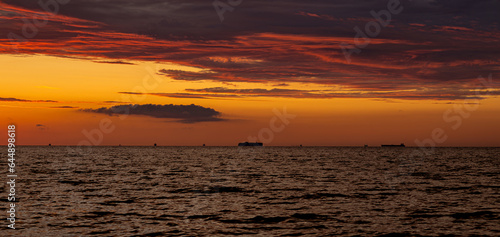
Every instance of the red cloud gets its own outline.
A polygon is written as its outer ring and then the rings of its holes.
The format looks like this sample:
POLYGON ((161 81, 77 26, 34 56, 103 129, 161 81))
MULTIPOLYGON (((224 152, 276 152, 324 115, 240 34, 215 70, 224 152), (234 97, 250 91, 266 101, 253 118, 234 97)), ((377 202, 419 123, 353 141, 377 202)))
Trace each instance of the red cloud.
MULTIPOLYGON (((462 27, 447 26, 435 28, 421 24, 412 23, 405 29, 384 29, 392 37, 371 39, 370 45, 348 65, 339 48, 340 43, 353 43, 352 33, 336 36, 314 33, 290 34, 267 32, 251 32, 223 39, 169 39, 124 32, 103 23, 61 15, 50 15, 48 24, 39 28, 36 37, 28 38, 22 42, 14 42, 6 36, 10 33, 21 34, 24 24, 22 20, 47 16, 42 13, 6 4, 0 2, 0 10, 7 12, 0 18, 8 23, 0 26, 0 32, 6 32, 0 40, 0 53, 13 54, 43 54, 61 56, 100 58, 97 62, 124 63, 129 60, 163 61, 204 69, 199 72, 164 70, 159 72, 174 79, 187 81, 208 80, 222 82, 248 82, 281 84, 292 82, 338 85, 357 90, 375 91, 415 90, 426 87, 435 88, 446 86, 465 85, 479 76, 500 71, 498 56, 499 52, 498 43, 500 34, 495 31, 483 31, 462 27), (435 31, 427 31, 429 27, 435 31)), ((401 98, 438 98, 439 94, 435 96, 405 93, 401 98)), ((449 91, 446 98, 462 98, 460 92, 449 91)), ((311 17, 325 17, 321 15, 303 12, 299 15, 311 17)), ((315 95, 304 94, 313 97, 325 97, 325 95, 315 95)), ((170 96, 188 96, 184 93, 170 96)))

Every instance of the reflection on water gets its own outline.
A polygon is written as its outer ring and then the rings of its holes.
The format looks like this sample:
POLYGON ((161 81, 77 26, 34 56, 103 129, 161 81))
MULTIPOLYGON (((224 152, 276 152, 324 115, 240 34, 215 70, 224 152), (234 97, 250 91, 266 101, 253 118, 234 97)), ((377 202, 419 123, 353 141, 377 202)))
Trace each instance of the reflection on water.
MULTIPOLYGON (((216 147, 95 147, 91 154, 81 155, 69 152, 65 147, 20 147, 18 153, 18 195, 20 195, 17 230, 3 230, 0 235, 23 236, 78 236, 95 234, 109 236, 134 236, 239 235, 286 236, 339 234, 348 235, 418 234, 423 235, 500 235, 500 148, 439 148, 431 155, 417 159, 398 159, 417 148, 326 148, 272 147, 256 148, 216 147)), ((6 214, 7 202, 4 194, 0 210, 6 214)), ((4 183, 0 192, 5 194, 7 190, 4 183)), ((2 167, 6 167, 6 161, 2 160, 2 167)), ((5 177, 5 168, 0 173, 5 177)))

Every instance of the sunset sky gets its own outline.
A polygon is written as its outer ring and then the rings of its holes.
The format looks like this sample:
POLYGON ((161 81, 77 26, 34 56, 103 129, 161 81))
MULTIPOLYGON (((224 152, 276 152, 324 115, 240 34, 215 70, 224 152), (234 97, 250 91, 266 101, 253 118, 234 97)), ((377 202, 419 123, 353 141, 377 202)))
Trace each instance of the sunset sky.
POLYGON ((416 146, 415 140, 432 139, 434 130, 442 129, 447 137, 444 142, 436 142, 437 146, 500 146, 500 73, 500 2, 495 0, 474 1, 470 0, 382 0, 363 1, 341 0, 277 1, 247 0, 237 1, 111 0, 107 1, 89 0, 1 0, 0 5, 0 120, 6 130, 8 124, 16 124, 18 145, 119 145, 153 145, 170 146, 207 144, 207 146, 235 145, 239 142, 260 140, 267 145, 354 146, 404 143, 411 146, 416 146), (290 114, 285 123, 275 114, 290 114), (128 116, 121 114, 126 109, 128 116))

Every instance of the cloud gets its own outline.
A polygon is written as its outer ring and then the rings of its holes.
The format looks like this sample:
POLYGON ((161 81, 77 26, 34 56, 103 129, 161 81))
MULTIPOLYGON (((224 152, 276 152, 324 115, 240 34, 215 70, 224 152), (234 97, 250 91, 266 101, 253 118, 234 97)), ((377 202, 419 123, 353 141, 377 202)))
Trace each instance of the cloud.
POLYGON ((39 102, 46 103, 44 102, 51 103, 57 102, 58 101, 48 100, 30 100, 15 98, 13 98, 9 97, 11 98, 0 97, 0 101, 11 102, 39 102))
POLYGON ((29 100, 20 99, 16 98, 6 98, 0 97, 0 101, 9 101, 24 102, 28 102, 29 100))
POLYGON ((41 124, 36 124, 36 126, 35 124, 36 128, 43 131, 43 130, 47 130, 49 128, 45 125, 41 124))
POLYGON ((498 96, 500 91, 494 90, 479 92, 475 89, 469 89, 465 87, 449 86, 438 88, 422 88, 410 91, 404 90, 382 91, 375 91, 371 92, 350 90, 333 90, 329 89, 323 90, 283 89, 281 88, 265 89, 261 88, 243 89, 234 89, 223 87, 217 87, 198 89, 186 89, 184 93, 146 93, 124 92, 118 92, 123 94, 146 95, 150 95, 171 98, 211 99, 235 99, 248 98, 265 97, 305 99, 323 99, 346 98, 390 99, 411 100, 481 100, 493 96, 498 96))
MULTIPOLYGON (((479 75, 500 74, 500 47, 500 19, 496 11, 500 6, 500 1, 441 0, 429 1, 425 0, 401 1, 404 6, 404 13, 392 16, 392 22, 358 54, 353 54, 351 63, 347 63, 339 45, 343 43, 353 45, 355 33, 354 27, 364 28, 366 23, 373 20, 369 12, 387 9, 387 0, 361 1, 339 0, 334 1, 318 0, 305 1, 295 0, 279 0, 271 2, 262 0, 246 1, 233 12, 226 12, 225 21, 221 23, 212 5, 204 0, 195 0, 181 3, 173 0, 148 0, 131 2, 123 0, 97 1, 74 0, 60 7, 60 14, 51 16, 48 24, 38 31, 37 36, 21 43, 14 43, 18 50, 14 51, 6 33, 0 36, 0 53, 25 54, 45 54, 66 57, 101 57, 100 63, 126 64, 130 61, 153 61, 168 62, 202 69, 197 72, 164 69, 158 72, 175 80, 196 81, 270 83, 277 86, 296 82, 339 86, 351 90, 359 90, 371 93, 375 91, 418 91, 424 88, 435 90, 445 87, 469 86, 479 75)), ((24 19, 31 19, 41 11, 37 1, 17 0, 6 0, 0 3, 1 18, 5 23, 0 26, 0 32, 22 33, 24 19)), ((462 98, 462 90, 450 91, 440 97, 462 98)), ((428 99, 428 93, 415 93, 410 99, 428 99)), ((171 94, 168 96, 189 97, 189 94, 171 94)))
POLYGON ((140 95, 150 95, 163 97, 174 98, 189 98, 196 99, 217 98, 221 98, 219 99, 226 98, 241 98, 241 96, 237 95, 217 94, 207 94, 195 93, 197 94, 191 93, 146 93, 126 92, 117 92, 121 94, 140 95))
POLYGON ((131 92, 118 92, 121 94, 136 95, 142 95, 145 93, 131 92))
POLYGON ((120 105, 109 107, 103 107, 96 109, 82 109, 83 112, 100 113, 110 115, 123 115, 121 114, 140 115, 158 118, 162 118, 175 119, 180 122, 185 123, 192 123, 214 121, 223 121, 221 117, 221 113, 211 108, 207 108, 193 104, 189 105, 176 105, 170 104, 166 105, 148 104, 140 105, 136 104, 134 105, 131 104, 127 105, 120 105))
POLYGON ((78 108, 80 107, 68 106, 54 106, 56 107, 52 107, 50 108, 54 108, 69 109, 73 109, 78 108))
POLYGON ((129 62, 122 61, 118 60, 119 61, 92 61, 98 63, 114 64, 132 65, 137 65, 137 64, 129 62))
POLYGON ((127 103, 128 102, 118 101, 103 101, 102 103, 119 104, 127 103))

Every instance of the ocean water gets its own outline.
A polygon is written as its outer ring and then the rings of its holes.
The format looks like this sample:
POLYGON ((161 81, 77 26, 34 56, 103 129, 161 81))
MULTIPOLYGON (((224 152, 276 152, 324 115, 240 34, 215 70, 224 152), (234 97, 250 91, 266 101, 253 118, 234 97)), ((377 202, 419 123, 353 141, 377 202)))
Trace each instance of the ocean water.
MULTIPOLYGON (((430 236, 447 235, 466 236, 477 235, 500 236, 500 148, 438 148, 422 152, 417 148, 284 147, 96 147, 81 153, 62 147, 19 147, 17 153, 17 213, 16 230, 7 230, 7 185, 1 185, 0 210, 5 216, 0 236, 229 236, 234 235, 251 236, 328 236, 332 235, 361 236, 396 236, 401 235, 430 236)), ((6 178, 6 158, 1 161, 1 175, 6 178)), ((1 154, 6 157, 6 147, 1 154)))

